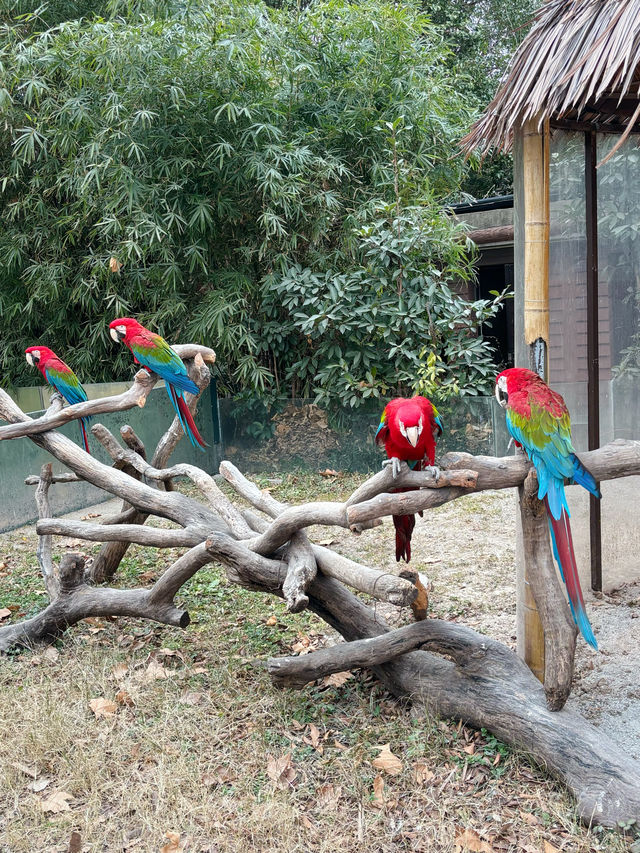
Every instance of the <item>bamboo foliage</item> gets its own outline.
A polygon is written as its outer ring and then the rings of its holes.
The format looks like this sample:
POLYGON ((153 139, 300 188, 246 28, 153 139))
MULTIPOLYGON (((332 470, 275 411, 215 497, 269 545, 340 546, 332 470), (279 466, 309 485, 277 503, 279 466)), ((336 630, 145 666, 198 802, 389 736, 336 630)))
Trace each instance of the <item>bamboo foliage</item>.
POLYGON ((515 55, 494 99, 461 143, 466 150, 510 149, 514 127, 535 118, 540 131, 544 119, 551 116, 625 124, 634 123, 637 117, 634 113, 638 91, 640 56, 640 0, 550 0, 538 10, 534 24, 515 55), (634 98, 630 111, 622 102, 626 95, 634 98))

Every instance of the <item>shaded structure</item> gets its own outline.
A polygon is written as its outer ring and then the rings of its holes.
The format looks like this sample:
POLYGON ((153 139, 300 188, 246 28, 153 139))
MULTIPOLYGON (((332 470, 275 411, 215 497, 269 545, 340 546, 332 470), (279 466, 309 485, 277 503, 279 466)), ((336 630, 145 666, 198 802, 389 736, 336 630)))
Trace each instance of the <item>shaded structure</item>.
MULTIPOLYGON (((552 0, 539 9, 531 30, 516 53, 495 98, 463 142, 466 151, 512 150, 514 157, 515 363, 536 370, 564 395, 572 415, 574 444, 579 451, 595 448, 614 438, 640 439, 640 152, 638 145, 640 110, 640 0, 552 0)), ((628 478, 622 483, 604 485, 602 503, 573 493, 570 497, 578 563, 590 570, 592 588, 598 590, 640 576, 640 534, 634 517, 640 489, 639 478, 628 478)), ((543 644, 536 613, 525 579, 524 557, 520 548, 519 647, 536 673, 544 669, 543 644)))

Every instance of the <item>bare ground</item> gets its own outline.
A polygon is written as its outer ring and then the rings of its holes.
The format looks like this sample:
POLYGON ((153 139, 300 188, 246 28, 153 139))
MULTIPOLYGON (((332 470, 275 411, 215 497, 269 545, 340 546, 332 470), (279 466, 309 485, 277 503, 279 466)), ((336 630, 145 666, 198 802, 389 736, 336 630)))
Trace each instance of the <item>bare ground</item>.
MULTIPOLYGON (((82 851, 301 851, 409 850, 454 853, 459 849, 537 853, 630 850, 631 837, 581 827, 575 823, 572 803, 560 787, 487 733, 427 718, 389 696, 369 674, 356 672, 344 681, 328 679, 299 692, 275 692, 259 662, 273 654, 299 652, 337 640, 312 614, 287 615, 281 602, 228 585, 222 572, 215 566, 201 571, 182 592, 194 620, 187 632, 126 620, 89 620, 71 631, 57 647, 0 659, 0 849, 2 853, 82 851), (397 760, 383 759, 385 743, 397 760)), ((515 641, 514 554, 514 495, 485 492, 432 511, 415 528, 414 562, 432 580, 431 614, 463 622, 513 645, 515 641)), ((634 683, 638 668, 640 588, 629 586, 588 605, 603 651, 597 654, 579 642, 576 692, 571 702, 637 756, 640 693, 634 683)), ((13 619, 42 607, 44 590, 36 569, 34 529, 23 529, 0 539, 0 608, 10 608, 13 619)), ((326 527, 313 530, 313 538, 378 567, 395 565, 391 522, 358 537, 326 527)), ((294 502, 342 496, 353 488, 354 478, 328 479, 290 474, 280 483, 261 480, 278 498, 294 502)), ((135 547, 122 566, 121 583, 134 586, 154 579, 175 555, 135 547)), ((403 613, 378 605, 395 623, 407 619, 403 613)))

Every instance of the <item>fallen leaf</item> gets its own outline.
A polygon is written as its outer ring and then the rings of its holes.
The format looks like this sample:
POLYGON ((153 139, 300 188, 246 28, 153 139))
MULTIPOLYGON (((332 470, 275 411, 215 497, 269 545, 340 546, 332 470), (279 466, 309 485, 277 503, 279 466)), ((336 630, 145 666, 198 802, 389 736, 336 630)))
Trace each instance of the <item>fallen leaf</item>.
POLYGON ((122 706, 134 707, 134 702, 130 694, 124 688, 118 691, 115 697, 116 703, 122 706))
POLYGON ((70 811, 69 801, 73 799, 72 795, 64 791, 54 791, 51 795, 41 802, 42 810, 46 813, 50 813, 55 814, 63 812, 70 811))
POLYGON ((493 849, 490 844, 482 840, 473 830, 467 829, 455 838, 456 850, 465 851, 471 851, 471 853, 493 853, 493 849))
POLYGON ((128 666, 123 663, 118 663, 112 670, 111 677, 117 681, 121 680, 126 674, 128 671, 128 666))
POLYGON ((472 755, 475 754, 476 748, 475 743, 472 743, 464 747, 464 752, 468 754, 468 755, 472 755))
POLYGON ((412 772, 413 777, 416 784, 419 785, 425 784, 432 781, 435 777, 435 773, 431 771, 425 761, 418 761, 413 765, 412 772))
POLYGON ((294 766, 291 759, 291 753, 289 753, 279 758, 269 757, 267 765, 267 775, 278 788, 285 789, 291 786, 297 775, 297 771, 294 766))
POLYGON ((50 645, 43 653, 41 657, 51 663, 56 662, 60 656, 60 654, 56 648, 50 645))
POLYGON ((113 716, 117 711, 118 707, 116 703, 103 697, 93 699, 89 702, 89 706, 93 712, 96 718, 113 716))
POLYGON ((10 616, 12 611, 7 608, 3 608, 1 609, 0 610, 0 620, 2 620, 10 616))
POLYGON ((314 825, 310 819, 303 813, 300 817, 300 822, 307 830, 311 830, 315 829, 314 825))
POLYGON ((545 840, 544 842, 543 853, 560 853, 560 849, 555 846, 549 842, 545 840))
POLYGON ((315 750, 318 748, 320 740, 320 734, 318 729, 315 724, 311 723, 309 726, 309 738, 304 738, 305 742, 312 746, 315 750))
POLYGON ((340 476, 340 474, 337 470, 327 468, 327 469, 320 471, 319 472, 322 477, 336 477, 340 476))
POLYGON ((39 770, 35 767, 28 766, 24 764, 17 762, 13 762, 11 766, 33 779, 37 779, 39 775, 39 770))
POLYGON ((265 623, 266 625, 271 627, 276 625, 277 623, 277 619, 275 615, 272 615, 267 619, 265 623))
POLYGON ((533 826, 539 825, 541 822, 539 818, 532 813, 520 812, 520 815, 523 821, 527 824, 533 826))
POLYGON ((379 756, 371 762, 375 768, 391 775, 397 775, 401 773, 403 768, 401 760, 390 751, 390 744, 386 744, 381 747, 376 747, 381 750, 379 756))
POLYGON ((82 847, 82 839, 80 833, 77 831, 73 831, 70 838, 69 842, 68 853, 81 853, 82 847))
POLYGON ((317 805, 322 808, 332 810, 336 808, 342 793, 342 787, 335 787, 330 782, 321 786, 316 792, 316 797, 317 805))
POLYGON ((47 777, 42 777, 37 779, 31 783, 27 787, 32 791, 37 793, 43 790, 49 786, 51 780, 47 777))
POLYGON ((205 774, 202 778, 203 784, 210 786, 222 785, 231 783, 237 780, 237 775, 234 771, 227 767, 220 765, 209 773, 205 774))
POLYGON ((373 784, 373 792, 372 803, 376 808, 380 808, 384 807, 384 790, 385 784, 382 775, 379 775, 375 777, 373 784))
POLYGON ((149 681, 165 679, 169 677, 169 671, 155 660, 151 660, 144 673, 144 679, 149 681))
POLYGON ((339 687, 344 685, 347 680, 354 676, 351 672, 346 671, 332 674, 323 678, 322 682, 323 686, 330 686, 339 687))
POLYGON ((183 848, 180 842, 180 833, 168 832, 164 834, 168 840, 167 844, 163 845, 161 849, 161 853, 179 853, 183 848))
POLYGON ((139 575, 139 580, 145 583, 155 582, 157 575, 156 571, 152 570, 147 570, 139 575))
POLYGON ((182 694, 180 698, 180 702, 187 705, 194 706, 199 705, 203 701, 204 697, 204 693, 191 691, 187 691, 182 694))

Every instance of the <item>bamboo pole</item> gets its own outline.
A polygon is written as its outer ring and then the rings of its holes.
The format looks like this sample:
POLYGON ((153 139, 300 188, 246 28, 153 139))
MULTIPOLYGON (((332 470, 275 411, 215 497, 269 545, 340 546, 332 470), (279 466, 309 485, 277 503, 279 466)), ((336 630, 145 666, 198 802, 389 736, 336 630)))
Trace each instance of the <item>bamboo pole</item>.
MULTIPOLYGON (((548 123, 536 118, 523 123, 524 231, 524 330, 525 342, 529 349, 529 366, 544 379, 548 378, 547 358, 549 335, 549 282, 548 278, 549 242, 549 134, 548 123)), ((544 634, 538 610, 531 590, 529 574, 531 567, 527 565, 528 550, 525 546, 522 550, 524 565, 518 575, 518 647, 527 665, 540 680, 544 682, 545 660, 544 634)))

